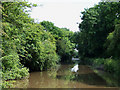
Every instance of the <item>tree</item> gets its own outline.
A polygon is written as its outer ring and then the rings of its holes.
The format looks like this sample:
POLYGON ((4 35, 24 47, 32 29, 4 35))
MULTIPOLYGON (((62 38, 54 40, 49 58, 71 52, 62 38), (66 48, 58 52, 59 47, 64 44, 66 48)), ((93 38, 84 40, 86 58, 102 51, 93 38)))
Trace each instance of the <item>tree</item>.
POLYGON ((43 26, 34 22, 34 20, 30 18, 28 13, 26 12, 26 8, 28 7, 32 7, 32 5, 27 3, 28 2, 3 2, 2 5, 2 16, 3 18, 1 34, 2 32, 2 46, 1 50, 3 54, 2 55, 1 59, 3 63, 2 66, 4 80, 13 79, 20 79, 28 75, 28 69, 29 67, 30 71, 41 70, 46 70, 53 67, 54 66, 59 62, 59 57, 56 52, 56 48, 55 39, 50 33, 51 32, 45 32, 43 26), (10 74, 10 78, 9 76, 10 74), (25 68, 26 67, 28 68, 25 68), (11 73, 12 72, 14 73, 11 73))
POLYGON ((70 62, 72 55, 74 51, 74 47, 75 47, 74 43, 72 43, 72 40, 73 32, 68 30, 67 28, 61 28, 54 26, 55 25, 51 22, 47 21, 42 21, 44 22, 39 23, 44 26, 45 30, 49 32, 53 35, 56 40, 56 51, 59 56, 60 56, 61 60, 61 62, 70 62))
POLYGON ((80 31, 79 36, 78 47, 80 56, 85 57, 103 57, 105 51, 104 46, 104 44, 106 40, 106 38, 110 32, 112 32, 115 28, 115 24, 114 24, 116 17, 117 19, 117 15, 119 12, 119 7, 120 3, 116 2, 100 2, 99 4, 94 6, 94 7, 87 9, 86 8, 84 12, 81 13, 83 14, 82 19, 83 20, 79 25, 80 31))
POLYGON ((119 53, 120 53, 120 19, 118 21, 116 21, 115 30, 113 32, 109 33, 108 37, 107 37, 106 43, 105 43, 105 47, 106 47, 106 54, 108 55, 108 57, 111 57, 112 56, 116 58, 120 58, 119 53), (118 22, 118 23, 117 22, 118 22))

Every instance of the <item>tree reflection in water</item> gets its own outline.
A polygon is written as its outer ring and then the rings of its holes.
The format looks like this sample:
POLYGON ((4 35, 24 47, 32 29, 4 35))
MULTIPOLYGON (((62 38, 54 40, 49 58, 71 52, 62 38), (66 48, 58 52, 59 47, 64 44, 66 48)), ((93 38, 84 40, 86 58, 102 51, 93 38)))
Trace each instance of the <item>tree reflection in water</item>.
POLYGON ((71 67, 72 69, 73 65, 62 65, 59 67, 56 68, 58 69, 53 69, 48 71, 36 72, 34 72, 30 73, 30 77, 28 79, 24 80, 25 79, 21 80, 16 80, 15 84, 14 82, 14 87, 19 88, 94 88, 109 87, 113 86, 113 87, 117 86, 118 83, 114 84, 113 85, 107 82, 106 84, 106 80, 101 76, 100 76, 93 71, 90 67, 84 65, 80 65, 79 68, 79 70, 75 73, 76 72, 71 72, 71 67))

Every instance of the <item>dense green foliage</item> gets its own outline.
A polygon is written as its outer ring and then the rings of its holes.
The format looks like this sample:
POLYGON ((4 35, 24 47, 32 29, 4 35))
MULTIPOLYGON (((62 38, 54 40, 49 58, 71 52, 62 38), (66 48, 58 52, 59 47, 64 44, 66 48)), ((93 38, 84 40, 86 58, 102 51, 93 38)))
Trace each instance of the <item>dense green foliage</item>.
POLYGON ((87 64, 96 65, 97 67, 104 66, 104 70, 109 72, 112 73, 114 72, 114 74, 119 75, 120 73, 120 54, 119 56, 120 50, 120 6, 120 2, 109 2, 103 1, 105 2, 100 2, 99 4, 94 6, 94 7, 88 9, 84 9, 86 10, 82 12, 82 18, 81 16, 82 21, 79 25, 79 29, 80 31, 75 33, 73 39, 76 44, 79 51, 79 55, 81 59, 81 63, 83 64, 87 64))
POLYGON ((108 56, 112 56, 116 58, 120 58, 120 54, 119 56, 120 50, 120 18, 119 21, 116 25, 115 23, 115 30, 113 32, 109 33, 108 37, 107 38, 106 42, 104 46, 106 47, 106 53, 108 56))
POLYGON ((21 60, 22 64, 23 64, 28 67, 29 67, 29 69, 34 71, 35 70, 41 70, 45 69, 43 70, 50 68, 51 66, 55 66, 56 62, 58 62, 59 59, 55 51, 56 51, 55 42, 55 40, 51 34, 44 31, 43 32, 43 28, 42 26, 38 24, 36 24, 32 25, 27 26, 27 28, 23 28, 26 30, 24 32, 25 36, 23 37, 24 39, 22 43, 21 41, 22 45, 18 52, 21 58, 21 60))
POLYGON ((35 23, 33 19, 29 16, 27 8, 30 8, 37 5, 28 4, 27 2, 2 2, 2 26, 2 30, 0 31, 2 35, 2 47, 0 47, 0 53, 1 51, 2 55, 0 58, 0 66, 2 66, 2 73, 1 71, 3 81, 4 83, 2 87, 6 87, 7 82, 4 80, 19 79, 29 76, 29 70, 32 71, 38 71, 47 70, 51 68, 56 66, 59 62, 59 61, 63 63, 70 62, 73 55, 78 56, 77 52, 73 49, 76 48, 79 50, 79 55, 81 59, 81 63, 83 64, 87 64, 88 63, 94 66, 95 65, 99 66, 103 64, 105 71, 112 73, 114 72, 116 75, 120 75, 120 59, 120 54, 119 56, 120 50, 120 2, 101 2, 93 7, 88 9, 84 9, 86 10, 82 12, 82 21, 79 25, 79 27, 80 31, 78 32, 73 33, 73 32, 66 28, 62 28, 56 27, 53 23, 48 21, 44 21, 39 23, 35 23), (90 59, 93 58, 95 59, 90 59))
POLYGON ((79 28, 80 28, 78 44, 79 53, 81 57, 103 57, 104 55, 105 50, 104 48, 104 44, 106 41, 106 37, 107 39, 108 34, 115 30, 115 22, 118 17, 118 16, 120 12, 119 8, 120 4, 120 3, 116 2, 100 2, 99 4, 94 6, 94 7, 87 9, 86 8, 84 12, 82 12, 82 18, 80 19, 84 20, 80 23, 79 28))
POLYGON ((20 79, 28 76, 29 75, 28 71, 36 71, 47 70, 51 68, 56 66, 59 62, 59 60, 63 60, 65 62, 69 62, 71 59, 71 54, 73 53, 74 49, 74 45, 71 41, 71 37, 73 34, 74 33, 65 28, 59 28, 55 26, 54 25, 52 22, 44 21, 40 23, 35 23, 33 19, 29 16, 27 8, 30 8, 37 5, 28 4, 27 2, 2 2, 2 19, 3 17, 2 24, 2 30, 0 31, 2 34, 2 47, 0 50, 2 52, 2 56, 0 59, 2 62, 2 76, 3 82, 4 82, 2 87, 6 87, 7 84, 9 87, 9 83, 5 82, 5 80, 20 79))
MULTIPOLYGON (((4 82, 2 87, 3 87, 7 84, 4 80, 16 79, 20 79, 29 75, 28 71, 29 71, 28 69, 23 66, 20 62, 19 56, 17 52, 17 48, 20 46, 18 42, 20 41, 20 38, 18 37, 18 33, 20 33, 22 28, 25 20, 27 20, 26 15, 23 11, 23 6, 27 6, 27 4, 23 2, 19 3, 15 2, 17 3, 9 3, 6 2, 2 3, 2 15, 3 19, 2 20, 2 31, 1 29, 2 37, 2 48, 0 49, 2 53, 2 57, 0 59, 2 63, 2 78, 3 82, 4 82), (19 18, 21 19, 19 22, 19 18), (23 24, 19 24, 22 23, 23 23, 23 24), (25 18, 24 16, 25 14, 25 18), (15 11, 17 12, 14 12, 15 11)), ((29 5, 28 5, 29 7, 31 6, 29 5)))
MULTIPOLYGON (((8 3, 4 2, 6 3, 2 3, 3 9, 3 20, 2 25, 3 23, 2 36, 3 34, 2 39, 3 43, 2 44, 2 50, 3 52, 2 57, 8 56, 10 53, 10 55, 14 55, 13 51, 14 52, 18 55, 18 58, 16 59, 20 60, 20 62, 31 70, 41 70, 50 68, 51 66, 55 66, 59 59, 59 58, 55 51, 56 51, 56 49, 55 40, 53 36, 48 32, 43 31, 44 27, 39 24, 34 23, 32 19, 30 18, 28 14, 25 13, 25 6, 30 7, 31 7, 30 5, 24 2, 17 3, 17 2, 12 3, 8 3), (11 18, 13 19, 11 22, 11 18), (9 5, 9 9, 8 7, 9 5), (6 14, 6 18, 5 16, 6 14), (13 7, 14 6, 16 7, 13 7)), ((7 64, 6 67, 7 69, 7 64)), ((14 56, 13 58, 15 58, 14 56)), ((8 57, 7 59, 9 59, 8 57)))
POLYGON ((47 31, 51 33, 54 37, 56 40, 56 47, 57 47, 56 51, 59 56, 60 56, 61 60, 61 62, 70 62, 71 59, 74 51, 75 45, 72 41, 73 32, 68 30, 67 28, 59 28, 55 26, 54 25, 52 22, 47 21, 43 21, 42 23, 41 21, 41 26, 42 24, 45 28, 45 31, 47 31))

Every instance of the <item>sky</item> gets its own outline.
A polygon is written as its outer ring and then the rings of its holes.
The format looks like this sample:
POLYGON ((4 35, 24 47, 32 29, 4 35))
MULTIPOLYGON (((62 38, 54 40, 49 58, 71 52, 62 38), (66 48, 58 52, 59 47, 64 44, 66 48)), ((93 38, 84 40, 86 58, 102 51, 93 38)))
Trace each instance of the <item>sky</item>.
POLYGON ((81 14, 80 12, 84 11, 84 8, 88 8, 93 7, 96 3, 97 5, 100 0, 26 0, 29 2, 34 3, 39 5, 36 7, 32 7, 32 13, 31 11, 30 16, 36 20, 36 21, 41 22, 45 20, 45 21, 49 21, 54 23, 55 26, 62 28, 67 28, 71 31, 76 32, 74 31, 79 31, 78 25, 80 24, 77 24, 81 22, 81 17, 80 19, 81 14))

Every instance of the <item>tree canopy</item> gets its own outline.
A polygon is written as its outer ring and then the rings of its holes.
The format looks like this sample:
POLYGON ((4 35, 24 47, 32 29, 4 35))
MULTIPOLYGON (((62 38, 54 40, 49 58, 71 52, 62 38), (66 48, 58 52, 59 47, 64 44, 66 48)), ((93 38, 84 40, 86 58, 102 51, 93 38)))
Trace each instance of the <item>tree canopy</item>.
POLYGON ((79 25, 80 32, 79 33, 77 37, 79 38, 77 42, 78 43, 79 55, 82 57, 103 57, 106 50, 104 46, 105 43, 108 35, 115 30, 116 26, 115 21, 116 23, 116 19, 118 19, 120 11, 120 7, 119 9, 120 3, 118 2, 100 2, 99 4, 94 6, 94 7, 88 9, 84 9, 86 10, 82 12, 82 21, 79 25))

